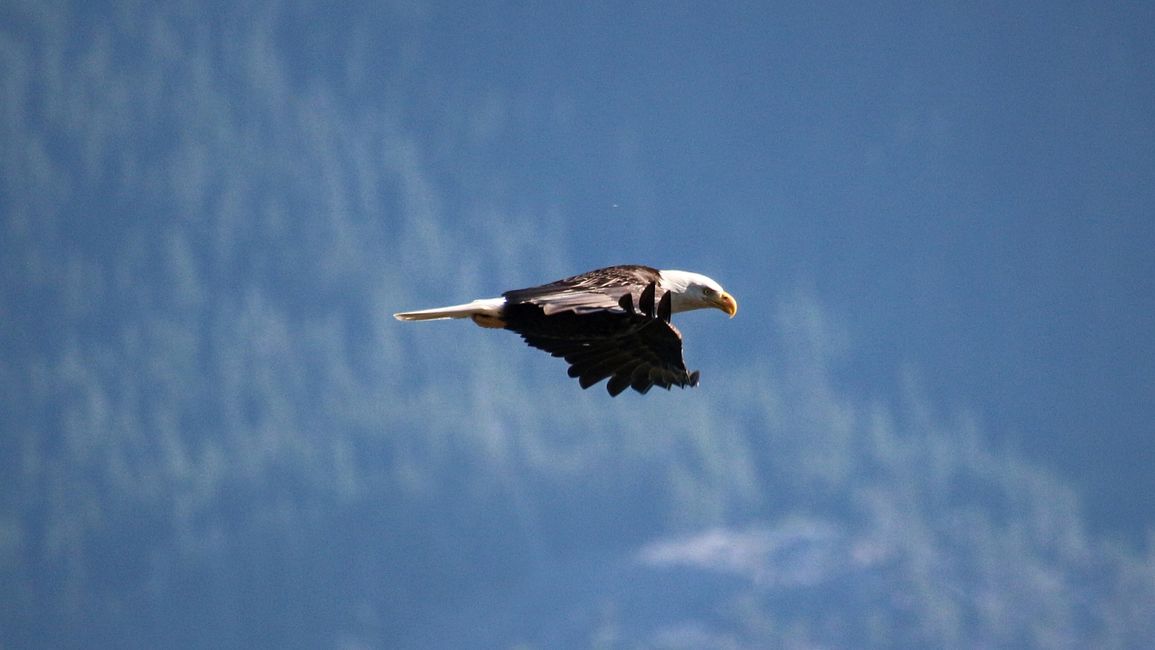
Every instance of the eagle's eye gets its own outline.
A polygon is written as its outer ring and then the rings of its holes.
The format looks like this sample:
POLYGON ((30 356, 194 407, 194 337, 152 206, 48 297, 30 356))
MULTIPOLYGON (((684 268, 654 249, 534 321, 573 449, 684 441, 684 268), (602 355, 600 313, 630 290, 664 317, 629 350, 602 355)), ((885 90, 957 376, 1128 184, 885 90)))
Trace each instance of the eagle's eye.
POLYGON ((707 287, 703 287, 702 291, 704 296, 707 297, 711 297, 715 295, 715 291, 711 288, 707 287))

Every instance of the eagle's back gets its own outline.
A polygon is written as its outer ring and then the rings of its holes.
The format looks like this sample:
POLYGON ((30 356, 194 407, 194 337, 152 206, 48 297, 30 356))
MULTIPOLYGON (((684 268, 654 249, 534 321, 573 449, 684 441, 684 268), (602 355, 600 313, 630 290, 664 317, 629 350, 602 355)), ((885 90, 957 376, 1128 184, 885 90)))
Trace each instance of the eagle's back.
POLYGON ((647 285, 658 282, 661 276, 657 269, 640 265, 621 265, 598 269, 539 286, 513 290, 503 293, 507 306, 523 303, 532 303, 541 307, 547 315, 568 311, 583 313, 604 310, 619 311, 618 302, 623 295, 628 293, 636 295, 647 285))

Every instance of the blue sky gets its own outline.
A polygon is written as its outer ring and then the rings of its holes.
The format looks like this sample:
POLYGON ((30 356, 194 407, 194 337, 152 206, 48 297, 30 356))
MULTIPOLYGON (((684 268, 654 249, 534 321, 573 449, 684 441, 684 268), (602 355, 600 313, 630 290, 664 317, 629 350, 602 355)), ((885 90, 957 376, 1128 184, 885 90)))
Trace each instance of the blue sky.
POLYGON ((433 11, 424 28, 439 41, 420 70, 459 76, 473 92, 490 97, 484 130, 520 201, 534 196, 571 216, 565 233, 577 268, 642 258, 666 265, 694 263, 721 277, 743 297, 746 320, 727 331, 757 349, 759 306, 800 285, 817 293, 846 320, 856 344, 841 378, 856 390, 883 399, 898 375, 912 368, 938 403, 976 411, 997 438, 1006 439, 1080 483, 1097 523, 1140 539, 1155 512, 1155 485, 1144 468, 1155 456, 1155 336, 1155 211, 1155 135, 1150 6, 1116 4, 1057 9, 1043 5, 790 7, 749 4, 707 9, 682 2, 660 12, 644 5, 574 10, 479 5, 475 11, 433 11), (1121 472, 1135 482, 1104 482, 1101 476, 1121 472))
POLYGON ((432 3, 101 6, 66 2, 13 4, 0 14, 1 317, 0 578, 21 596, 0 617, 0 645, 459 647, 465 639, 497 647, 742 647, 864 644, 877 647, 1131 645, 1152 635, 1155 420, 1155 87, 1152 7, 1140 4, 929 6, 609 5, 580 8, 477 3, 466 9, 432 3), (625 261, 707 272, 740 299, 737 319, 696 312, 678 317, 689 365, 703 371, 698 389, 610 399, 600 390, 581 392, 559 363, 506 335, 457 323, 397 324, 393 311, 450 304, 625 261))

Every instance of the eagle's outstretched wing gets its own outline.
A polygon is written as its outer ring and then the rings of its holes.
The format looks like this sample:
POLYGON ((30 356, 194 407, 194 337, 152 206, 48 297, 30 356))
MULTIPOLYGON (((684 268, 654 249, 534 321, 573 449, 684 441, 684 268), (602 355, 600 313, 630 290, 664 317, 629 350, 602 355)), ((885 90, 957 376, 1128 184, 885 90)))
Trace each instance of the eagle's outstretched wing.
POLYGON ((668 389, 673 386, 696 386, 699 372, 689 372, 684 364, 681 335, 670 322, 672 296, 667 291, 655 305, 656 282, 650 282, 640 293, 637 309, 627 286, 612 308, 557 311, 551 314, 537 302, 529 301, 507 304, 503 314, 507 328, 518 333, 530 345, 565 359, 570 364, 569 375, 578 378, 583 389, 608 378, 607 390, 613 397, 630 387, 643 394, 655 385, 668 389))

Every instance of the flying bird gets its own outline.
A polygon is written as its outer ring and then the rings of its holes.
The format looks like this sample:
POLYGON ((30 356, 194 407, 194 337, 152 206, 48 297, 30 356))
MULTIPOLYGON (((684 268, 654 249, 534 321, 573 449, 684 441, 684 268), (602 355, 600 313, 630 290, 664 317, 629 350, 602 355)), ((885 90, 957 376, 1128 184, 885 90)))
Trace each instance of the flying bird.
POLYGON ((503 292, 502 297, 476 300, 466 304, 393 314, 400 321, 470 318, 481 327, 506 329, 518 333, 529 345, 564 359, 570 365, 568 372, 585 389, 607 378, 608 393, 614 397, 630 386, 643 395, 656 385, 664 388, 697 386, 700 372, 687 370, 683 357, 681 333, 670 323, 672 313, 715 307, 733 317, 737 311, 737 301, 711 278, 692 272, 659 269, 638 265, 620 265, 595 270, 539 286, 503 292))

